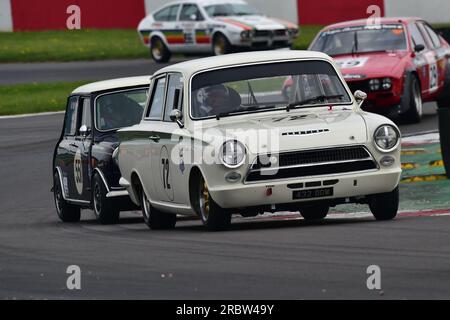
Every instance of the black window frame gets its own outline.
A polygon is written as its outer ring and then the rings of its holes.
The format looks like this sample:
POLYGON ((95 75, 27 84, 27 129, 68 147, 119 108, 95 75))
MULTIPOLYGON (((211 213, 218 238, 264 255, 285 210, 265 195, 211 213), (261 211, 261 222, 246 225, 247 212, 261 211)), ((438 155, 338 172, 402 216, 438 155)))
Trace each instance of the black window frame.
POLYGON ((429 49, 429 45, 428 42, 421 29, 418 21, 414 21, 410 23, 408 27, 409 31, 409 32, 413 46, 412 50, 413 49, 414 51, 414 47, 418 44, 414 39, 412 30, 415 28, 421 37, 423 41, 423 46, 424 44, 425 49, 429 49))
MULTIPOLYGON (((173 122, 170 120, 170 114, 171 113, 167 114, 167 109, 171 107, 167 105, 169 96, 167 95, 169 94, 170 76, 177 75, 179 75, 183 80, 183 74, 179 72, 171 72, 167 74, 165 94, 164 108, 163 113, 163 122, 173 122), (166 115, 169 115, 169 119, 166 119, 166 115)), ((178 102, 180 106, 180 111, 183 112, 183 108, 184 88, 184 83, 182 80, 181 90, 178 97, 178 102)), ((172 107, 171 112, 173 109, 172 107)))
POLYGON ((164 75, 159 75, 153 79, 152 78, 152 82, 150 90, 151 90, 146 108, 144 112, 144 120, 149 121, 162 121, 164 117, 165 105, 166 103, 168 83, 167 74, 162 74, 164 75), (156 92, 157 86, 157 82, 161 79, 165 78, 163 79, 165 79, 162 110, 161 115, 159 119, 154 118, 150 118, 149 116, 151 109, 151 105, 153 101, 154 96, 156 92))
MULTIPOLYGON (((67 99, 66 112, 64 118, 63 136, 66 137, 75 137, 77 134, 78 113, 80 96, 76 95, 72 95, 74 96, 69 96, 68 101, 67 99), (72 99, 75 99, 75 110, 72 114, 72 118, 74 113, 75 115, 75 128, 71 128, 71 132, 69 133, 66 132, 68 122, 67 113, 69 109, 71 102, 72 99)), ((73 121, 74 120, 71 120, 71 125, 73 121)))

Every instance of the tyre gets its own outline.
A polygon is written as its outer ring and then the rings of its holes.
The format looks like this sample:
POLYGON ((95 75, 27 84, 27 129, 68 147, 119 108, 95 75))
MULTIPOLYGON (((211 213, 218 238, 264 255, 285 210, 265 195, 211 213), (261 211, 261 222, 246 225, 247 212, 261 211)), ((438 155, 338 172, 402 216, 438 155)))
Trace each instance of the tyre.
POLYGON ((226 37, 223 34, 219 33, 218 34, 214 36, 213 43, 213 54, 217 56, 227 54, 231 52, 232 48, 230 43, 226 37))
POLYGON ((327 205, 312 205, 310 206, 302 207, 300 211, 300 213, 305 220, 308 221, 316 221, 324 219, 327 215, 329 211, 329 206, 327 205))
POLYGON ((98 221, 102 224, 114 224, 119 222, 120 214, 120 210, 115 204, 113 200, 106 197, 108 191, 99 174, 95 172, 93 179, 92 193, 93 205, 94 212, 98 221))
POLYGON ((203 177, 200 177, 197 187, 196 199, 194 205, 197 212, 201 219, 203 224, 208 230, 213 231, 225 230, 230 226, 231 222, 231 214, 225 210, 220 207, 211 197, 206 183, 203 177))
POLYGON ((396 217, 398 209, 399 203, 399 190, 398 185, 393 191, 386 193, 377 194, 372 196, 369 201, 369 206, 372 213, 377 220, 390 220, 396 217))
POLYGON ((421 121, 423 110, 423 104, 422 100, 420 83, 418 78, 414 75, 410 75, 406 80, 404 94, 402 98, 402 110, 406 110, 404 116, 405 120, 409 123, 417 123, 421 121))
POLYGON ((78 222, 80 219, 80 207, 69 203, 64 200, 62 192, 62 188, 58 172, 55 172, 54 177, 54 186, 53 188, 55 205, 58 216, 63 222, 78 222))
POLYGON ((153 230, 164 229, 171 229, 175 227, 176 223, 176 214, 167 213, 163 213, 153 207, 150 202, 144 190, 141 190, 141 202, 142 210, 144 221, 149 228, 153 230))
POLYGON ((162 40, 158 37, 153 37, 151 43, 150 50, 151 56, 155 62, 160 63, 165 63, 169 61, 171 57, 171 53, 170 51, 162 40))

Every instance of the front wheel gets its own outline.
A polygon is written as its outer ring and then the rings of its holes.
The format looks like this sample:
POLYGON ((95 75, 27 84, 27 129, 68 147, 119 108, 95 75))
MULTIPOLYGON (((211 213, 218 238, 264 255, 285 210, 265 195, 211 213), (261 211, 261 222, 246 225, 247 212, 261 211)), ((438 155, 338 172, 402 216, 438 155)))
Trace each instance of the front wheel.
POLYGON ((176 214, 167 213, 163 213, 153 207, 150 202, 144 190, 142 190, 141 201, 142 210, 144 221, 149 228, 154 230, 161 229, 171 229, 175 227, 176 223, 176 214))
POLYGON ((223 35, 222 34, 218 34, 214 37, 213 42, 213 54, 217 56, 226 54, 230 53, 232 48, 230 43, 227 38, 223 35))
POLYGON ((54 177, 54 190, 53 188, 54 196, 54 200, 57 213, 59 218, 64 222, 78 222, 80 219, 80 207, 69 203, 65 200, 62 193, 63 191, 60 181, 59 173, 55 172, 54 177))
POLYGON ((199 214, 203 224, 208 230, 213 231, 223 230, 229 227, 231 223, 231 214, 222 208, 212 199, 207 186, 206 182, 203 177, 201 177, 198 186, 196 204, 195 204, 197 213, 199 214))
POLYGON ((171 53, 170 51, 164 43, 159 37, 152 38, 150 52, 152 57, 155 62, 160 63, 165 63, 169 61, 171 57, 171 53))
POLYGON ((399 190, 398 185, 394 190, 390 192, 372 195, 369 201, 369 206, 372 213, 377 220, 390 220, 395 218, 397 214, 399 203, 399 190))
POLYGON ((93 180, 93 206, 94 212, 98 221, 102 224, 115 224, 119 222, 120 215, 120 211, 110 198, 107 198, 107 190, 99 174, 95 173, 93 180))
POLYGON ((316 221, 324 219, 327 215, 329 211, 329 206, 327 205, 310 205, 312 206, 308 206, 301 208, 300 212, 303 218, 307 221, 316 221))
POLYGON ((421 90, 419 81, 417 77, 413 75, 411 76, 405 85, 405 89, 404 96, 402 99, 403 108, 402 109, 406 110, 405 114, 405 118, 408 123, 419 123, 421 120, 423 112, 423 106, 421 90))

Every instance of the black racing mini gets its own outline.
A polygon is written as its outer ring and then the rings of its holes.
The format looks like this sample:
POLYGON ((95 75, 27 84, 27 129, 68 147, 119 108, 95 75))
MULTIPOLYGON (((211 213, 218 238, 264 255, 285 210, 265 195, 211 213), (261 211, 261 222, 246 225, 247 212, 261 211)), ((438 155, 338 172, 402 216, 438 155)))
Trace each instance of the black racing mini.
POLYGON ((57 214, 63 222, 76 222, 80 220, 80 209, 92 209, 100 223, 105 224, 117 223, 120 216, 120 211, 124 211, 136 209, 136 205, 131 202, 127 191, 119 185, 120 171, 113 159, 113 154, 119 143, 117 135, 118 129, 136 124, 140 122, 145 104, 147 99, 150 76, 143 76, 110 80, 92 83, 80 87, 73 91, 68 98, 62 132, 54 150, 53 161, 53 192, 57 214))

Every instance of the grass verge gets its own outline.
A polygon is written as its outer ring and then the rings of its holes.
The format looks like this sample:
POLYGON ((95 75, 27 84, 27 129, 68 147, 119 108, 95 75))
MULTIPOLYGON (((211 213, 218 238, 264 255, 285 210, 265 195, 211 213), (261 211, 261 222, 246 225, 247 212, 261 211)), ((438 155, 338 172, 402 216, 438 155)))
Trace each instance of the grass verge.
MULTIPOLYGON (((149 54, 147 48, 142 45, 136 30, 117 29, 113 30, 84 29, 82 30, 64 30, 33 32, 16 32, 12 33, 0 32, 0 63, 19 62, 73 61, 123 59, 149 58, 149 54)), ((301 26, 301 31, 300 36, 296 41, 294 47, 297 49, 306 49, 315 35, 321 28, 321 26, 301 26)))
POLYGON ((71 82, 51 83, 39 84, 35 83, 31 84, 24 84, 0 86, 0 115, 11 115, 33 113, 52 111, 60 111, 65 110, 66 102, 68 95, 77 87, 86 83, 86 81, 81 82, 71 82))
POLYGON ((113 30, 84 29, 85 30, 67 30, 32 32, 16 32, 12 33, 0 32, 0 63, 17 62, 70 61, 124 59, 145 58, 149 57, 148 50, 141 44, 136 30, 117 29, 113 30))

